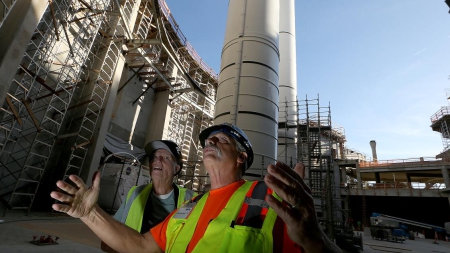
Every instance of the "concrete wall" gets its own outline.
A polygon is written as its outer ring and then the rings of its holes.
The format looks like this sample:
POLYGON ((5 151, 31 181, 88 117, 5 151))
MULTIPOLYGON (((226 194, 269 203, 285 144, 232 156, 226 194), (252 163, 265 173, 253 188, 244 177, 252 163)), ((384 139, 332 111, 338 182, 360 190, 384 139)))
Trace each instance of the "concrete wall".
MULTIPOLYGON (((139 78, 135 76, 119 94, 118 94, 114 108, 112 119, 109 125, 108 132, 120 138, 125 141, 131 141, 131 144, 140 147, 144 147, 148 123, 153 108, 154 96, 154 91, 150 88, 133 106, 133 101, 135 100, 145 91, 146 87, 143 82, 139 80, 139 78)), ((122 75, 122 79, 128 80, 134 74, 129 68, 124 68, 122 75)))

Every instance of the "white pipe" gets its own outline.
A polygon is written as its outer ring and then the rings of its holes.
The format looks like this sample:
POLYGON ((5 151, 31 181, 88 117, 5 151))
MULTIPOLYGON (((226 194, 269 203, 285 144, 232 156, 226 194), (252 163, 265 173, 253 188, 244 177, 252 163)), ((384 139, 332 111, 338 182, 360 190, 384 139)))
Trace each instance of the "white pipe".
POLYGON ((235 124, 245 131, 252 143, 255 155, 253 165, 247 172, 261 175, 261 167, 265 170, 268 164, 276 160, 277 137, 278 99, 279 38, 279 0, 229 0, 227 25, 221 63, 221 70, 219 76, 219 85, 215 113, 215 125, 226 122, 235 124), (260 164, 264 156, 264 165, 260 164))
POLYGON ((242 69, 241 65, 242 59, 242 54, 243 46, 244 42, 242 41, 240 42, 239 43, 239 48, 237 52, 239 56, 239 58, 237 62, 236 61, 235 76, 234 89, 232 109, 230 113, 231 114, 230 123, 235 124, 236 126, 237 122, 238 106, 239 100, 239 93, 241 69, 242 69))
POLYGON ((280 39, 280 53, 279 88, 280 92, 279 97, 279 113, 278 122, 279 126, 278 133, 278 160, 290 165, 290 164, 295 165, 297 162, 296 131, 297 121, 297 104, 296 100, 297 88, 296 59, 296 47, 295 24, 295 5, 294 0, 282 0, 280 3, 280 27, 279 31, 280 39))
MULTIPOLYGON (((234 101, 232 105, 231 116, 230 123, 235 124, 237 124, 238 105, 239 101, 239 94, 240 80, 241 72, 242 68, 243 52, 244 41, 243 40, 239 43, 239 47, 237 53, 237 58, 235 70, 234 94, 233 95, 234 101)), ((238 35, 240 37, 244 36, 245 28, 245 21, 246 13, 247 1, 243 0, 243 6, 241 16, 240 18, 241 22, 241 29, 238 35)))

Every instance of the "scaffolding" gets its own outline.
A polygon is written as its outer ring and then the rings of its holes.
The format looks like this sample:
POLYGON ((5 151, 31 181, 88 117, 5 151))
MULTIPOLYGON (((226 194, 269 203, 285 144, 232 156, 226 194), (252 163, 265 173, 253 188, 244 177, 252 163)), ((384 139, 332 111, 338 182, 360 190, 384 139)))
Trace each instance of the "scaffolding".
POLYGON ((189 43, 171 14, 164 1, 159 0, 159 4, 162 15, 160 24, 163 30, 162 38, 169 54, 170 54, 179 73, 175 76, 174 93, 171 102, 172 107, 168 133, 168 137, 180 145, 185 163, 182 172, 178 175, 177 182, 180 185, 198 192, 202 192, 207 191, 210 183, 202 162, 203 158, 203 152, 198 137, 201 131, 213 124, 214 108, 218 83, 217 79, 218 75, 209 67, 204 62, 189 43))
MULTIPOLYGON (((171 108, 168 128, 164 130, 164 138, 171 139, 180 146, 184 163, 183 169, 177 178, 176 183, 196 191, 205 191, 209 181, 202 164, 202 149, 198 140, 198 136, 201 131, 213 124, 214 107, 218 80, 218 76, 211 68, 206 65, 186 39, 172 15, 164 0, 142 2, 139 8, 133 32, 135 39, 127 41, 127 51, 126 55, 128 66, 137 70, 139 77, 157 92, 171 90, 168 104, 171 108)), ((124 16, 132 16, 133 6, 125 4, 124 16)))
POLYGON ((2 26, 4 21, 7 17, 10 12, 10 11, 16 2, 18 0, 0 0, 0 27, 2 26))
MULTIPOLYGON (((440 133, 444 149, 438 157, 442 158, 447 161, 449 160, 450 140, 450 106, 445 106, 440 108, 437 112, 430 117, 432 130, 440 133)), ((450 105, 450 89, 445 90, 446 94, 447 101, 450 105)))
MULTIPOLYGON (((216 73, 204 63, 181 32, 164 1, 104 0, 81 1, 54 0, 47 3, 47 7, 33 34, 10 87, 0 114, 0 201, 10 209, 23 209, 29 212, 41 183, 46 174, 58 178, 65 179, 71 174, 79 175, 84 167, 86 158, 94 137, 96 126, 100 120, 119 59, 123 55, 127 66, 147 85, 147 90, 151 88, 155 91, 171 91, 167 103, 171 108, 170 123, 163 136, 173 140, 182 147, 184 169, 177 179, 177 183, 197 191, 205 191, 210 183, 201 161, 203 157, 198 138, 199 132, 213 124, 214 104, 218 82, 216 73)), ((1 25, 16 1, 2 1, 1 25)), ((118 88, 119 93, 128 82, 118 88)))
MULTIPOLYGON (((63 180, 66 180, 70 174, 80 175, 88 149, 87 145, 91 143, 95 129, 95 127, 98 122, 109 88, 112 83, 114 74, 121 50, 124 35, 122 31, 119 17, 115 16, 105 15, 99 21, 98 30, 95 34, 94 45, 89 52, 89 56, 85 64, 87 71, 81 79, 81 85, 83 88, 79 89, 79 96, 74 101, 74 106, 76 109, 69 119, 69 126, 66 131, 61 133, 69 136, 65 138, 65 147, 70 147, 70 151, 66 152, 69 156, 67 160, 59 156, 61 164, 60 166, 65 168, 63 180)), ((109 5, 107 0, 102 6, 100 2, 96 2, 96 8, 104 12, 113 11, 113 5, 109 5)), ((94 15, 97 11, 92 10, 89 14, 94 15)))
MULTIPOLYGON (((96 70, 87 68, 95 55, 91 53, 98 51, 101 29, 106 29, 108 17, 107 11, 114 9, 109 1, 94 1, 89 5, 84 2, 50 1, 47 8, 36 29, 30 41, 6 98, 7 107, 1 119, 2 134, 0 139, 1 143, 1 165, 0 190, 3 195, 9 195, 8 205, 13 209, 25 209, 29 212, 54 146, 64 122, 66 114, 71 110, 84 106, 88 108, 93 112, 101 109, 110 79, 106 77, 102 80, 103 75, 99 72, 99 77, 90 85, 88 81, 90 77, 89 72, 96 70), (73 99, 79 91, 91 86, 90 98, 82 102, 73 99)), ((82 154, 74 153, 88 143, 89 137, 95 127, 96 119, 83 117, 81 127, 76 135, 78 141, 74 146, 74 151, 70 158, 69 167, 75 159, 80 160, 75 163, 80 169, 84 158, 82 154)))
POLYGON ((298 140, 297 144, 298 150, 298 160, 306 165, 306 176, 305 181, 311 189, 311 193, 314 200, 318 219, 327 229, 327 233, 330 238, 335 238, 335 225, 338 220, 337 212, 344 211, 340 207, 339 196, 336 197, 335 171, 334 160, 339 156, 344 159, 342 150, 344 149, 345 137, 344 131, 342 127, 333 128, 331 118, 331 110, 330 105, 324 107, 320 105, 319 96, 314 99, 306 99, 298 102, 298 117, 299 121, 297 131, 298 140))
POLYGON ((302 142, 298 140, 299 136, 296 136, 298 121, 297 115, 294 117, 292 117, 292 112, 296 112, 299 107, 298 100, 292 101, 288 101, 285 99, 284 105, 280 105, 279 118, 281 122, 278 123, 279 127, 283 131, 279 131, 278 142, 278 159, 284 162, 293 168, 297 162, 298 151, 297 150, 297 142, 300 143, 302 142))

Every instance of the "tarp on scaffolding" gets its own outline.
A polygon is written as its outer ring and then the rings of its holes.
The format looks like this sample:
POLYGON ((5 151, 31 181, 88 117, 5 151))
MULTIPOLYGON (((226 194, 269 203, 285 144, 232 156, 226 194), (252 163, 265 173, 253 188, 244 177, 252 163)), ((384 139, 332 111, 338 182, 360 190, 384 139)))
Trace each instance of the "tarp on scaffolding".
MULTIPOLYGON (((131 159, 132 155, 140 161, 144 161, 143 160, 146 154, 144 150, 129 143, 111 134, 107 133, 106 136, 103 151, 102 157, 103 159, 102 160, 111 154, 117 154, 124 158, 131 159)), ((108 162, 113 162, 108 159, 107 163, 108 162)))

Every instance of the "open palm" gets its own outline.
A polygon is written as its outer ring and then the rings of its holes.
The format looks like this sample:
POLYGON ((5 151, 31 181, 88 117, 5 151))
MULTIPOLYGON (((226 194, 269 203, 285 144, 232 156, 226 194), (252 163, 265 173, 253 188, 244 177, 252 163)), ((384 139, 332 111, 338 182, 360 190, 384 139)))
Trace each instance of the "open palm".
POLYGON ((71 216, 77 218, 84 218, 89 215, 96 204, 98 199, 100 188, 100 172, 96 172, 93 177, 93 186, 88 188, 84 182, 77 176, 73 175, 69 175, 69 179, 77 186, 75 187, 63 181, 59 181, 56 183, 58 187, 66 193, 64 193, 55 191, 51 192, 51 197, 63 203, 53 204, 52 207, 54 210, 66 213, 71 216))

